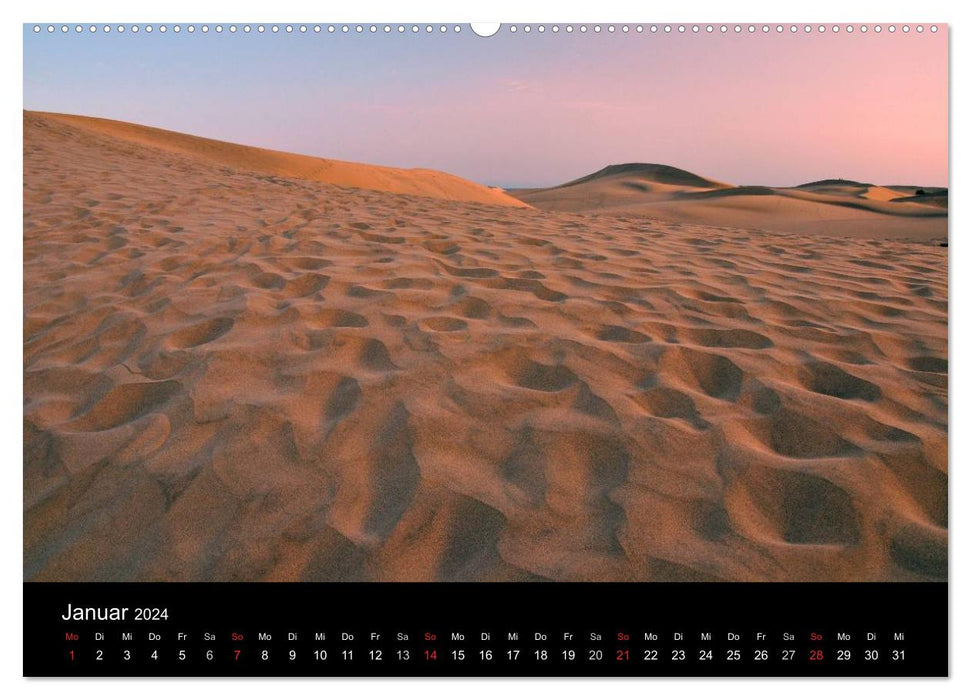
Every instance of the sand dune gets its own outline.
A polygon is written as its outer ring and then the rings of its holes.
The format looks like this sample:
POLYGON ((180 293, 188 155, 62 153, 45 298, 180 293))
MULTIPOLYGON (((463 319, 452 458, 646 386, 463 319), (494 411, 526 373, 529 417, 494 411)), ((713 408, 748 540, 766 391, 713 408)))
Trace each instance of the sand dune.
POLYGON ((633 163, 608 167, 590 175, 553 188, 510 190, 511 194, 536 207, 549 211, 639 215, 667 222, 724 225, 757 230, 852 237, 942 241, 947 239, 947 195, 915 195, 916 188, 910 192, 846 180, 823 180, 789 188, 761 186, 736 186, 712 180, 669 166, 633 163))
POLYGON ((488 187, 442 172, 426 169, 400 169, 299 155, 240 145, 118 121, 72 115, 28 112, 27 118, 37 120, 51 130, 63 124, 93 135, 107 138, 116 148, 131 145, 145 146, 242 171, 256 172, 265 175, 304 179, 340 186, 430 197, 454 201, 468 201, 518 207, 526 206, 521 201, 506 194, 499 188, 488 187))
POLYGON ((902 197, 902 193, 891 188, 860 183, 847 184, 811 185, 802 185, 789 189, 814 192, 820 194, 833 194, 841 198, 846 197, 888 202, 893 201, 902 197))
POLYGON ((730 185, 705 178, 687 171, 667 165, 638 163, 630 163, 608 166, 594 173, 562 185, 558 189, 566 188, 594 182, 616 181, 628 187, 638 188, 631 183, 642 182, 645 187, 667 186, 671 190, 712 189, 726 187, 730 185))
POLYGON ((552 188, 510 190, 513 195, 539 208, 554 211, 567 211, 580 212, 613 210, 633 211, 647 204, 666 201, 680 193, 706 191, 712 191, 729 186, 674 167, 654 164, 632 163, 608 166, 592 174, 552 188))
POLYGON ((569 214, 354 189, 232 165, 31 114, 24 124, 24 569, 28 580, 943 580, 947 571, 947 250, 928 244, 758 232, 739 228, 660 223, 638 216, 569 214))

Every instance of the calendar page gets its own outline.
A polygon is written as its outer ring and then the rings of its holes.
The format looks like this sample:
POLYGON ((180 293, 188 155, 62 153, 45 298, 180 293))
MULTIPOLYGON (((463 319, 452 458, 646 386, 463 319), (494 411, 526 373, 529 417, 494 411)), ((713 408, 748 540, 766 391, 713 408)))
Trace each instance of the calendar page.
POLYGON ((944 676, 948 675, 948 27, 944 24, 555 23, 535 24, 81 23, 23 26, 23 497, 24 672, 25 676, 944 676))

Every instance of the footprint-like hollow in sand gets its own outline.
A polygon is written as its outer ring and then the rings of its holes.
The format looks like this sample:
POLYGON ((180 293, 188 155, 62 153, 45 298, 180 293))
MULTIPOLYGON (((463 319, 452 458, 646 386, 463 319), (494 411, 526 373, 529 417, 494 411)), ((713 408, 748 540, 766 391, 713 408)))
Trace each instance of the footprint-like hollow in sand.
POLYGON ((453 317, 442 316, 428 318, 421 320, 421 326, 429 330, 437 332, 452 332, 464 330, 468 327, 468 323, 464 320, 453 317))
POLYGON ((450 240, 434 240, 432 241, 426 241, 422 243, 423 247, 432 252, 444 255, 451 255, 458 252, 461 248, 461 246, 450 240))
POLYGON ((344 376, 337 383, 325 407, 325 417, 330 421, 338 421, 350 413, 358 404, 362 394, 359 382, 352 377, 344 376))
POLYGON ((748 329, 707 329, 694 328, 685 330, 685 335, 698 344, 706 347, 762 349, 772 347, 774 342, 766 336, 748 329))
POLYGON ((637 344, 650 342, 651 338, 644 334, 635 330, 621 326, 615 325, 609 325, 601 327, 594 335, 599 340, 609 342, 637 344))
POLYGON ((798 459, 820 459, 829 457, 844 456, 859 452, 855 445, 844 438, 832 428, 797 411, 786 408, 779 408, 768 419, 768 444, 777 454, 798 459))
POLYGON ((743 371, 733 362, 726 357, 685 347, 672 347, 665 352, 661 359, 662 369, 681 379, 689 385, 693 385, 711 397, 733 402, 739 395, 744 377, 743 371))
POLYGON ((363 328, 369 325, 367 318, 357 313, 340 309, 322 309, 316 315, 315 321, 320 325, 326 327, 348 327, 363 328))
POLYGON ((947 537, 946 530, 918 524, 912 523, 901 528, 892 538, 890 550, 891 556, 895 563, 905 569, 930 578, 947 579, 947 537))
POLYGON ((829 480, 813 474, 783 469, 758 468, 748 470, 745 476, 749 497, 769 522, 770 531, 775 531, 786 543, 802 545, 834 544, 839 545, 854 545, 862 540, 860 514, 850 494, 829 480))
POLYGON ((656 386, 644 390, 633 398, 652 415, 660 418, 681 419, 699 428, 709 425, 700 416, 693 400, 690 395, 672 388, 661 386, 656 386))
POLYGON ((226 317, 210 319, 185 327, 171 334, 168 338, 169 344, 174 347, 184 349, 198 346, 212 342, 229 332, 234 327, 234 319, 226 317))
POLYGON ((932 356, 920 356, 911 358, 907 362, 908 366, 913 370, 922 372, 941 373, 947 374, 948 368, 948 359, 932 356))
POLYGON ((308 272, 286 283, 285 290, 292 297, 298 297, 308 296, 316 293, 325 288, 330 280, 329 276, 311 272, 308 272))
POLYGON ((85 431, 105 431, 132 422, 161 408, 182 389, 181 382, 169 380, 156 382, 142 382, 122 384, 115 386, 81 417, 69 425, 71 429, 85 431))
POLYGON ((551 392, 557 392, 568 388, 580 381, 575 373, 567 367, 562 365, 547 365, 530 360, 523 360, 515 363, 508 368, 509 375, 515 384, 521 387, 538 391, 551 392))
POLYGON ((270 290, 276 290, 283 289, 286 284, 286 280, 279 274, 268 272, 263 272, 253 277, 252 281, 254 285, 260 288, 270 290))
POLYGON ((468 319, 484 319, 489 317, 492 312, 492 308, 485 300, 475 297, 466 297, 452 306, 450 310, 468 319))
POLYGON ((359 343, 357 354, 357 361, 362 368, 372 371, 382 372, 398 369, 392 361, 387 347, 382 341, 372 338, 370 339, 365 339, 359 343))
POLYGON ((877 385, 849 373, 837 366, 826 362, 817 361, 806 364, 803 385, 808 389, 816 393, 827 395, 842 399, 860 399, 871 402, 881 398, 881 390, 877 385))

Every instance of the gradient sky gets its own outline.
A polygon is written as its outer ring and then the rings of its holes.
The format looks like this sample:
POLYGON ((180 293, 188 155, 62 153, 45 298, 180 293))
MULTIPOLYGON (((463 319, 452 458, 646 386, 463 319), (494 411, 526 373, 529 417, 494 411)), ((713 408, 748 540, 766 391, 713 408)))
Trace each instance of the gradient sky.
POLYGON ((466 26, 461 34, 302 34, 185 33, 36 34, 24 27, 24 108, 114 118, 246 144, 339 159, 404 167, 431 167, 488 184, 520 186, 555 185, 618 162, 661 162, 734 184, 790 185, 835 176, 884 184, 947 185, 948 151, 947 32, 845 33, 696 34, 502 32, 488 39, 475 36, 466 26))

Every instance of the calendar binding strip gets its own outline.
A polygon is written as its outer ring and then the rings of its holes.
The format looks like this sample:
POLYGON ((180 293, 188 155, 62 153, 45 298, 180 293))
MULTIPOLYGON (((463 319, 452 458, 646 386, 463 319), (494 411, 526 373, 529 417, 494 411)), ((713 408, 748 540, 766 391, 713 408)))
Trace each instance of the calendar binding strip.
MULTIPOLYGON (((117 24, 51 23, 30 25, 33 34, 151 34, 155 33, 222 34, 386 34, 460 34, 463 30, 462 24, 389 24, 375 23, 307 24, 279 23, 183 24, 179 23, 147 24, 117 24)), ((803 24, 755 23, 733 24, 715 23, 663 24, 626 23, 591 24, 558 23, 554 24, 515 24, 501 25, 498 31, 525 34, 632 34, 783 34, 868 33, 881 34, 938 32, 941 25, 914 23, 868 24, 838 24, 816 23, 803 24)), ((473 24, 470 32, 482 36, 490 36, 479 32, 473 24)))

